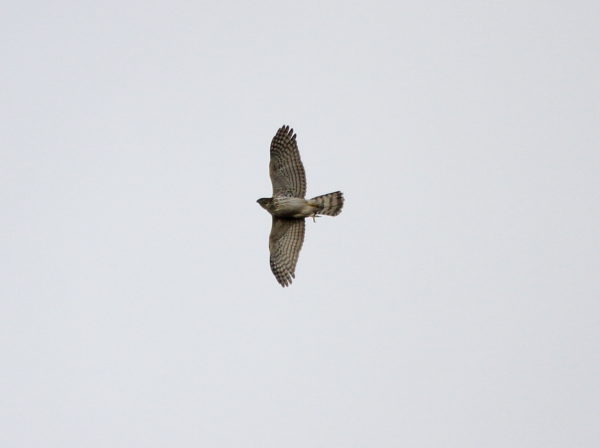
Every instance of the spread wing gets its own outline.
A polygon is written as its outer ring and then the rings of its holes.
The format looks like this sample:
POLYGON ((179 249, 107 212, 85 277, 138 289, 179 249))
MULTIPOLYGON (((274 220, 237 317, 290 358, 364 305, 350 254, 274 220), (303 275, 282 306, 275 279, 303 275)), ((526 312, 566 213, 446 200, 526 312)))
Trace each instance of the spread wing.
POLYGON ((303 243, 305 230, 305 223, 304 219, 286 219, 273 217, 271 233, 269 238, 270 262, 271 269, 277 280, 284 287, 290 285, 295 275, 295 269, 300 251, 303 243))
POLYGON ((269 168, 273 189, 273 197, 278 196, 287 196, 304 198, 306 190, 306 181, 304 168, 300 157, 294 132, 289 126, 283 126, 278 130, 271 143, 270 154, 270 163, 269 168))

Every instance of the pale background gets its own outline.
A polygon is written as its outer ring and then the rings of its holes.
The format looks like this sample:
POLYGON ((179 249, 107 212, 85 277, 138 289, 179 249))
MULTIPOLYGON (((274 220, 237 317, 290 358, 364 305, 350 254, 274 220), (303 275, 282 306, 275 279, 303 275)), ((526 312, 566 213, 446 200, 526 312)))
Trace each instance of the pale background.
POLYGON ((301 447, 600 447, 600 62, 599 2, 593 1, 519 1, 328 2, 48 1, 5 3, 0 17, 0 129, 1 265, 0 276, 0 447, 301 447), (270 194, 267 147, 282 123, 296 128, 311 196, 341 189, 348 199, 342 215, 309 223, 293 287, 282 289, 269 271, 267 242, 271 219, 254 201, 270 194))

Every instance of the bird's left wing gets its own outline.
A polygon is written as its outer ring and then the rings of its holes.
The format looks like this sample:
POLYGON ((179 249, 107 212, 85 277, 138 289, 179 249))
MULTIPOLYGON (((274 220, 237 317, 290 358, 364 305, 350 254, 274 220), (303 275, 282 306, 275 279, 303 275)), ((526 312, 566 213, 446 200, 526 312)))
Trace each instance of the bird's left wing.
POLYGON ((273 189, 273 196, 288 196, 301 198, 305 198, 306 188, 306 180, 304 168, 301 160, 294 131, 287 126, 282 126, 273 138, 270 149, 270 163, 269 168, 273 189))

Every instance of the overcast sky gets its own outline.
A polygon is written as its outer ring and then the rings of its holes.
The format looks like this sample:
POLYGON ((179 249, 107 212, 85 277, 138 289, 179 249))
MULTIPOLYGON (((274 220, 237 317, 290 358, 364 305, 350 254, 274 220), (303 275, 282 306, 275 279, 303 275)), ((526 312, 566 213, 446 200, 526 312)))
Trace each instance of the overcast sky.
POLYGON ((600 447, 600 58, 599 3, 594 1, 388 2, 23 1, 4 4, 0 21, 0 360, 0 445, 7 448, 256 447, 391 447, 600 447), (283 123, 295 128, 307 176, 309 197, 342 189, 347 200, 341 216, 307 221, 306 237, 292 287, 281 289, 268 267, 270 216, 254 201, 271 193, 268 166, 270 139, 283 123))

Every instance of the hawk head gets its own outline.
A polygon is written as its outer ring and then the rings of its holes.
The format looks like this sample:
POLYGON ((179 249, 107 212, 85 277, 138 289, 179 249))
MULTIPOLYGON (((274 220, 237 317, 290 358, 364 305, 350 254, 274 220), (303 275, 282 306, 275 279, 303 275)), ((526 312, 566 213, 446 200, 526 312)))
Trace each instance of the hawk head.
POLYGON ((257 200, 257 204, 258 202, 260 206, 267 210, 269 210, 269 208, 272 202, 272 198, 261 198, 257 200))

